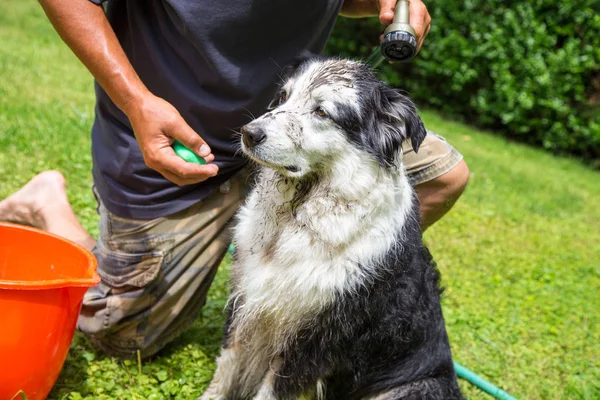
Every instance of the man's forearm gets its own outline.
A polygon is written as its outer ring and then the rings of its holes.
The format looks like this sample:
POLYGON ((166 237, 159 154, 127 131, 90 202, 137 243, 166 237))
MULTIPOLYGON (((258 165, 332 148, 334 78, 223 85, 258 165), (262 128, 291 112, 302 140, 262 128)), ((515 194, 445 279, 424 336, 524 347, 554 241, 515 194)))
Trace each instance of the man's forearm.
POLYGON ((87 0, 40 0, 41 5, 52 24, 63 40, 88 69, 120 109, 127 114, 130 109, 148 92, 131 65, 104 13, 102 7, 94 4, 87 0))

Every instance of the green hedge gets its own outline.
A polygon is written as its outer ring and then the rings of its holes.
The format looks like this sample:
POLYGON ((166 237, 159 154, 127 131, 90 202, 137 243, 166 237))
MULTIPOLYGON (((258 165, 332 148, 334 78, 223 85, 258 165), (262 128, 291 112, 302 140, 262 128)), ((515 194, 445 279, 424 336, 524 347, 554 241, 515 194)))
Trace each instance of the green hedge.
MULTIPOLYGON (((387 65, 381 68, 385 78, 393 85, 406 89, 419 104, 430 106, 479 126, 491 128, 507 136, 540 146, 558 153, 571 153, 600 165, 600 0, 576 0, 572 1, 538 0, 512 1, 490 0, 484 2, 470 1, 435 0, 427 3, 432 19, 431 30, 422 50, 412 63, 392 67, 387 65)), ((340 18, 327 48, 329 54, 366 58, 377 43, 382 28, 376 19, 362 20, 340 18)))

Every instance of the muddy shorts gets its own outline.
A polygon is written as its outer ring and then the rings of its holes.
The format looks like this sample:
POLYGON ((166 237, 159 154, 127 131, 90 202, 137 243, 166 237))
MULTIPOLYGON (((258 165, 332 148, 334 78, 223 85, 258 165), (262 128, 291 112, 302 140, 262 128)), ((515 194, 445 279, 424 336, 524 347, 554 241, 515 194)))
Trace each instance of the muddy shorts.
MULTIPOLYGON (((100 215, 99 238, 93 252, 98 261, 98 272, 102 279, 101 283, 86 293, 77 328, 87 334, 95 345, 107 354, 125 358, 134 357, 139 349, 143 357, 150 357, 194 322, 205 302, 207 293, 219 265, 229 246, 231 239, 229 224, 247 193, 249 179, 246 172, 241 172, 204 200, 184 210, 169 216, 148 220, 140 220, 118 217, 107 210, 98 198, 98 210, 100 215)), ((416 155, 409 145, 403 148, 404 162, 414 184, 423 183, 450 171, 463 157, 442 138, 430 132, 416 155)))

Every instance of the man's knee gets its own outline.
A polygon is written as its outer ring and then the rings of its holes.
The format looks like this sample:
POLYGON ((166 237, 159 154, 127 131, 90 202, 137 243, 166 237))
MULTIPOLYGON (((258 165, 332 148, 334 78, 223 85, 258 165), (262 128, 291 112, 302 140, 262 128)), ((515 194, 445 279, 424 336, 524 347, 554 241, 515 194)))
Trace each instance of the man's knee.
POLYGON ((443 192, 448 198, 454 199, 453 204, 462 194, 467 186, 470 174, 469 168, 463 159, 456 167, 434 180, 434 182, 443 192))
POLYGON ((452 169, 446 173, 432 180, 416 186, 415 189, 419 197, 421 205, 422 226, 424 230, 438 220, 451 209, 466 188, 469 178, 469 170, 466 162, 463 160, 452 169))

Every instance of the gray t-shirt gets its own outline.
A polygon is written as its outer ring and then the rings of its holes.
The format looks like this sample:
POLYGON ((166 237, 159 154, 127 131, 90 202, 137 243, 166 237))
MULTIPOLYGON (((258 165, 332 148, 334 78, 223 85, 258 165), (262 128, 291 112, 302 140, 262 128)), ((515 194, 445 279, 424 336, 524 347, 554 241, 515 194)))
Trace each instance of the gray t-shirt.
MULTIPOLYGON (((118 216, 141 219, 149 219, 167 215, 181 210, 204 198, 242 167, 246 160, 237 152, 239 145, 233 132, 251 120, 249 115, 257 116, 263 113, 275 93, 281 69, 299 57, 314 55, 323 49, 342 4, 341 0, 111 0, 106 2, 107 16, 124 50, 137 73, 151 92, 174 105, 186 121, 211 147, 220 170, 219 176, 199 184, 179 187, 146 166, 127 118, 113 103, 101 87, 96 83, 96 115, 92 130, 93 175, 96 188, 103 202, 109 210, 118 216)), ((104 0, 90 0, 98 4, 104 0)))

